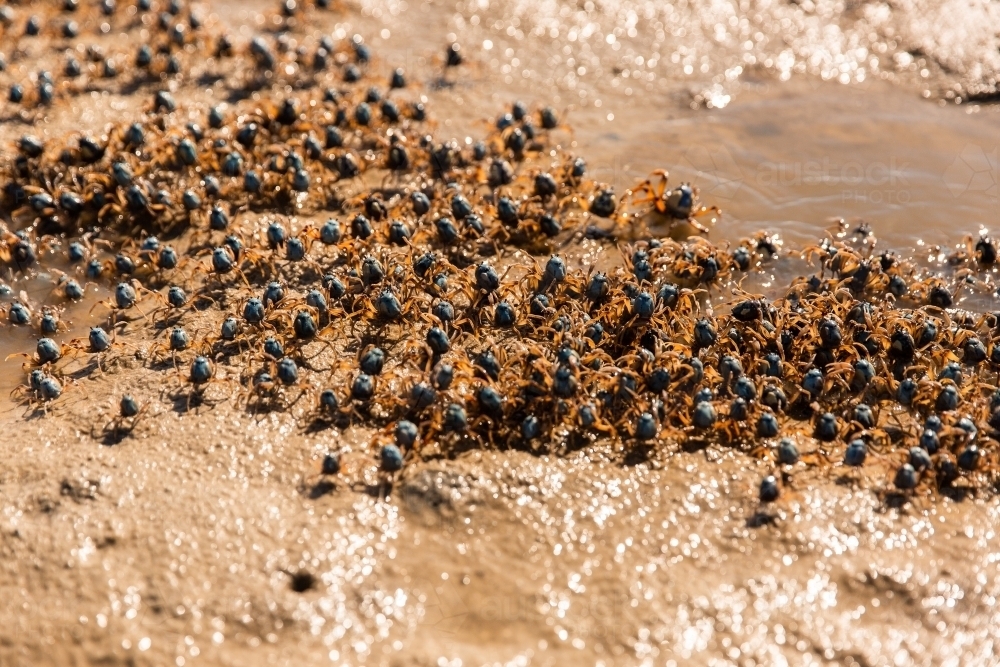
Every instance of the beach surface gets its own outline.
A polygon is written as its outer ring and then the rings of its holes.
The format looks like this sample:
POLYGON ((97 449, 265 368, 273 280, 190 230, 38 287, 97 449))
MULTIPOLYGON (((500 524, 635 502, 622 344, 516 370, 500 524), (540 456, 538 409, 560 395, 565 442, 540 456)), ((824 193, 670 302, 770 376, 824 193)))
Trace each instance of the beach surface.
MULTIPOLYGON (((305 431, 293 413, 252 414, 228 403, 181 410, 163 396, 164 375, 127 361, 81 381, 47 414, 29 414, 5 395, 24 380, 17 358, 4 365, 0 420, 0 665, 636 665, 990 665, 999 636, 998 501, 990 494, 893 500, 877 452, 863 474, 797 467, 779 502, 765 507, 757 500, 758 484, 775 466, 757 456, 713 445, 666 452, 633 465, 597 444, 561 455, 479 450, 408 465, 391 486, 378 474, 369 446, 377 433, 361 427, 305 431), (128 437, 109 445, 104 431, 126 390, 149 406, 128 437), (329 450, 341 451, 345 474, 335 483, 320 479, 320 459, 329 450)), ((759 228, 775 232, 791 247, 811 242, 837 219, 870 223, 882 246, 921 260, 939 260, 967 236, 1000 226, 1000 110, 993 106, 1000 64, 1000 15, 996 3, 722 3, 406 2, 347 3, 290 32, 295 39, 363 35, 386 78, 397 65, 407 70, 409 100, 426 99, 438 139, 480 137, 514 100, 558 108, 566 125, 564 145, 588 160, 592 177, 624 190, 660 167, 700 188, 702 200, 725 211, 708 238, 733 242, 759 228), (445 44, 461 43, 468 62, 439 86, 445 44)), ((102 131, 147 106, 152 92, 97 86, 29 118, 7 117, 0 125, 0 151, 28 132, 47 138, 102 131)), ((200 119, 209 105, 227 101, 225 85, 199 77, 214 64, 192 57, 191 69, 171 86, 183 112, 200 119)), ((208 21, 245 37, 260 29, 274 2, 196 4, 208 21)), ((61 68, 62 54, 46 39, 7 49, 2 88, 44 67, 61 68)), ((754 279, 765 294, 778 293, 806 265, 791 258, 754 279)), ((108 294, 97 291, 64 315, 76 336, 105 315, 92 305, 108 294)), ((32 335, 6 327, 0 330, 2 355, 32 350, 32 335)), ((585 242, 565 251, 578 264, 616 262, 585 242)), ((996 311, 994 295, 963 296, 962 307, 996 311)), ((84 24, 109 51, 122 39, 84 24)), ((810 436, 796 433, 802 451, 816 449, 810 436)), ((51 287, 11 283, 36 295, 51 287)), ((31 4, 12 5, 22 21, 31 4)))

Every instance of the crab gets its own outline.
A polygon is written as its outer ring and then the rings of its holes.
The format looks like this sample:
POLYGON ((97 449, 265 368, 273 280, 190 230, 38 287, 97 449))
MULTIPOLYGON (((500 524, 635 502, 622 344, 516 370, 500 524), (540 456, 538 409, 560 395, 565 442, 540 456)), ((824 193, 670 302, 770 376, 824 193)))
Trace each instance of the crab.
POLYGON ((686 182, 676 188, 668 189, 668 171, 659 168, 633 189, 631 197, 632 204, 641 206, 652 203, 652 208, 650 212, 660 216, 669 218, 671 222, 684 221, 702 234, 707 234, 710 230, 697 220, 706 215, 712 215, 710 222, 714 223, 723 212, 716 206, 707 207, 698 204, 698 190, 686 182))

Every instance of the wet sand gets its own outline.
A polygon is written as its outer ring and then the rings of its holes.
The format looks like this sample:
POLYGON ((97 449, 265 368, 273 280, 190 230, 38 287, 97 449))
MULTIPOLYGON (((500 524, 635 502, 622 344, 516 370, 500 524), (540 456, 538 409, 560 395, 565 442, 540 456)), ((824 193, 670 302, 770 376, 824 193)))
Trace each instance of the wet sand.
MULTIPOLYGON (((126 443, 110 448, 66 431, 60 418, 22 424, 28 442, 4 465, 3 664, 166 664, 182 657, 188 664, 295 664, 330 661, 336 664, 437 664, 442 657, 454 664, 639 664, 777 664, 989 664, 996 631, 995 502, 924 500, 893 507, 880 499, 878 481, 862 477, 836 483, 823 474, 797 471, 794 490, 776 507, 759 508, 752 493, 765 465, 731 451, 709 448, 634 467, 602 462, 599 450, 558 458, 484 452, 409 467, 386 500, 379 502, 373 464, 367 472, 370 489, 326 488, 308 470, 332 443, 364 443, 366 432, 304 436, 284 417, 254 422, 244 414, 218 409, 196 415, 151 415, 126 443)), ((89 409, 80 401, 61 417, 83 416, 89 409)))
MULTIPOLYGON (((28 419, 10 403, 3 405, 0 480, 0 665, 377 664, 395 665, 554 664, 991 664, 997 635, 996 499, 921 498, 899 503, 884 487, 889 460, 856 478, 798 469, 791 489, 775 507, 761 508, 755 500, 757 483, 772 468, 754 457, 713 446, 624 467, 599 445, 560 458, 485 451, 410 465, 390 490, 380 484, 366 447, 374 434, 361 428, 305 433, 287 413, 254 417, 225 404, 180 415, 161 395, 163 379, 135 362, 83 381, 50 415, 28 419), (125 388, 152 404, 129 437, 111 447, 91 433, 110 421, 125 388), (346 450, 347 481, 328 488, 319 477, 319 458, 332 447, 346 450)), ((519 98, 534 105, 561 96, 580 152, 604 180, 624 188, 659 166, 701 186, 703 199, 726 210, 711 238, 736 239, 758 228, 774 229, 792 243, 810 240, 835 217, 866 218, 886 245, 903 251, 947 244, 997 224, 996 137, 1000 119, 994 107, 938 106, 902 71, 889 82, 824 83, 821 65, 791 74, 749 72, 713 93, 732 96, 722 109, 707 110, 698 96, 732 65, 733 51, 710 51, 709 69, 695 83, 669 70, 644 94, 627 94, 613 76, 613 43, 594 41, 601 74, 581 74, 564 60, 551 66, 551 75, 503 79, 511 58, 552 60, 550 45, 506 34, 514 18, 563 30, 613 23, 635 7, 612 5, 588 18, 515 4, 478 9, 372 3, 331 19, 323 29, 367 34, 387 70, 403 58, 417 81, 430 81, 439 65, 431 62, 451 31, 467 46, 491 38, 495 54, 516 41, 519 49, 496 60, 480 53, 454 88, 426 91, 441 138, 483 132, 482 120, 519 98)), ((104 115, 108 99, 81 99, 35 130, 61 136, 77 118, 99 126, 134 109, 135 99, 104 115)), ((883 22, 923 44, 919 6, 883 22)), ((948 83, 986 85, 991 61, 984 56, 981 76, 933 74, 933 97, 948 83)), ((958 71, 961 59, 944 37, 926 51, 958 71)), ((102 315, 85 305, 70 315, 77 332, 102 315)), ((646 30, 627 40, 623 49, 649 55, 646 30)), ((812 41, 808 16, 794 46, 804 59, 812 41)), ((0 127, 5 146, 26 127, 12 122, 0 127)), ((6 327, 3 353, 27 349, 6 327)), ((190 86, 178 95, 185 101, 214 99, 190 86)), ((836 19, 845 35, 860 27, 846 14, 836 19)), ((225 6, 218 20, 240 22, 240 12, 225 6)), ((678 23, 693 30, 694 16, 682 13, 678 23)), ((691 34, 672 38, 701 45, 691 34)))

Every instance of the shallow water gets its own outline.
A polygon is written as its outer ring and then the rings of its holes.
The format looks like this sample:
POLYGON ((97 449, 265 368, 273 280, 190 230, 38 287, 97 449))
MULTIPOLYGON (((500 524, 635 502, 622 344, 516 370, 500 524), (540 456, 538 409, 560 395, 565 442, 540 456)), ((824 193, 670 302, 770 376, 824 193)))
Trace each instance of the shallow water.
MULTIPOLYGON (((962 236, 1000 225, 1000 108, 988 105, 960 105, 925 99, 931 88, 905 76, 906 68, 890 66, 883 76, 842 79, 804 65, 826 55, 862 66, 866 63, 850 47, 859 37, 853 32, 834 28, 827 40, 809 44, 814 28, 804 27, 788 39, 802 38, 801 53, 787 71, 759 65, 776 59, 773 46, 761 46, 754 66, 736 66, 741 50, 728 40, 705 37, 706 26, 739 14, 734 3, 680 3, 661 7, 636 3, 601 3, 593 11, 566 12, 567 3, 520 4, 459 3, 457 15, 435 2, 402 11, 384 45, 374 40, 380 51, 400 51, 410 63, 418 45, 445 22, 477 62, 454 86, 429 95, 435 109, 450 108, 438 133, 459 138, 481 130, 480 118, 494 116, 514 99, 566 109, 577 151, 587 158, 592 176, 624 192, 656 169, 669 169, 673 182, 690 181, 699 187, 704 203, 722 206, 725 215, 712 237, 734 240, 761 227, 779 233, 797 246, 814 241, 833 218, 868 221, 886 245, 902 250, 960 242, 962 236), (676 34, 658 38, 658 17, 670 17, 676 34), (700 102, 699 86, 713 87, 716 107, 700 102), (682 64, 689 58, 706 65, 687 76, 682 64), (547 37, 552 32, 582 35, 568 42, 547 37), (544 38, 529 29, 537 25, 548 27, 544 38), (690 52, 674 65, 673 55, 690 52), (793 75, 801 66, 812 74, 793 75), (635 14, 654 18, 628 20, 635 14)), ((757 22, 777 30, 797 8, 763 2, 757 22)), ((820 6, 806 23, 838 17, 831 7, 820 6)), ((876 38, 863 46, 871 55, 890 48, 876 38)), ((398 4, 369 3, 366 11, 383 14, 398 4)), ((436 71, 418 59, 422 71, 436 71)))
MULTIPOLYGON (((996 501, 915 500, 899 507, 882 486, 892 460, 878 459, 867 477, 834 480, 800 469, 779 507, 760 514, 753 490, 769 467, 753 458, 713 447, 630 467, 603 463, 600 448, 560 459, 488 452, 409 467, 385 499, 372 465, 360 455, 374 435, 367 431, 301 433, 287 416, 252 416, 224 408, 180 416, 154 402, 164 389, 160 378, 125 368, 85 382, 47 419, 25 421, 3 414, 0 423, 24 435, 5 452, 0 478, 0 664, 257 664, 469 665, 474 664, 990 664, 997 639, 996 501), (97 445, 82 424, 111 419, 123 387, 155 405, 128 441, 113 447, 97 445), (356 488, 344 483, 331 490, 317 484, 318 458, 330 448, 344 449, 356 488), (293 592, 290 574, 313 575, 310 590, 293 592)), ((737 3, 470 3, 364 2, 361 16, 332 16, 313 30, 366 36, 386 73, 402 64, 416 83, 409 94, 428 96, 439 138, 484 134, 484 122, 516 99, 563 108, 574 151, 587 158, 593 175, 623 191, 658 167, 699 186, 703 200, 725 210, 709 238, 735 240, 761 228, 777 231, 791 248, 813 241, 838 217, 870 221, 883 244, 918 257, 1000 223, 1000 109, 938 102, 946 89, 987 83, 996 69, 995 6, 851 3, 757 3, 743 11, 737 3), (471 62, 438 87, 441 47, 451 38, 461 42, 471 62), (932 18, 948 15, 946 32, 932 18)), ((32 131, 62 133, 76 119, 93 130, 136 107, 85 97, 32 131)), ((237 25, 271 2, 220 5, 219 18, 237 25)), ((31 351, 31 335, 4 328, 0 351, 31 351)), ((105 316, 85 306, 68 316, 78 330, 105 316)), ((777 291, 802 265, 789 261, 769 283, 777 291)), ((218 93, 189 87, 180 99, 216 100, 218 93)), ((0 133, 13 138, 26 127, 10 123, 0 133)))

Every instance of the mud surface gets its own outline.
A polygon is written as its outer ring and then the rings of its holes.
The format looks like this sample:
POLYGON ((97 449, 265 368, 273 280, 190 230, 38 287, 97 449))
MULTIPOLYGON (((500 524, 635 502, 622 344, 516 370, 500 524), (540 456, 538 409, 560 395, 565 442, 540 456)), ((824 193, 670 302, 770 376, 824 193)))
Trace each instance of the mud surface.
MULTIPOLYGON (((627 466, 599 444, 562 457, 483 451, 409 465, 390 488, 377 473, 368 448, 375 434, 359 428, 304 431, 291 414, 251 414, 225 403, 188 409, 163 395, 182 375, 154 373, 137 362, 117 364, 82 381, 47 414, 32 415, 4 398, 0 408, 0 665, 375 664, 399 665, 656 664, 992 664, 997 631, 996 499, 901 498, 886 486, 891 461, 876 454, 864 473, 829 474, 798 465, 780 502, 763 508, 756 500, 758 483, 774 466, 751 455, 712 445, 627 466), (124 390, 149 406, 126 439, 106 437, 124 390), (332 448, 344 452, 345 474, 335 483, 319 475, 320 458, 332 448)), ((868 220, 888 247, 935 261, 967 235, 998 224, 997 108, 953 99, 996 95, 998 19, 995 5, 956 3, 761 3, 742 9, 735 3, 585 3, 365 3, 342 7, 298 36, 365 34, 385 72, 403 64, 416 84, 407 94, 426 96, 440 138, 482 135, 487 119, 516 99, 565 108, 576 152, 588 158, 597 179, 625 188, 657 167, 701 186, 702 198, 726 211, 710 238, 733 241, 758 228, 774 229, 792 244, 810 241, 836 217, 868 220), (453 38, 464 44, 472 62, 449 88, 432 86, 441 71, 441 47, 453 38)), ((6 118, 0 128, 4 149, 24 131, 55 138, 76 131, 96 132, 148 105, 152 87, 130 92, 100 82, 48 111, 6 118)), ((189 75, 172 85, 179 102, 192 107, 225 100, 225 86, 202 86, 197 74, 212 65, 191 54, 189 75)), ((203 6, 205 17, 238 30, 271 3, 203 6)), ((90 307, 107 293, 94 286, 86 301, 64 314, 75 336, 106 314, 90 307)), ((36 72, 30 48, 16 60, 3 33, 4 87, 36 72)), ((30 351, 32 337, 6 326, 0 332, 2 353, 30 351)), ((801 266, 791 259, 757 280, 765 287, 786 285, 801 266)), ((19 359, 6 362, 2 383, 8 390, 23 380, 19 359)), ((43 301, 47 283, 11 283, 43 301)), ((989 291, 965 303, 978 309, 995 309, 989 291)), ((617 262, 583 246, 578 261, 617 262)), ((28 4, 12 5, 22 19, 28 4)))
POLYGON ((763 465, 726 451, 707 449, 633 468, 602 462, 599 450, 565 458, 485 453, 409 467, 391 490, 378 487, 368 457, 346 458, 357 467, 355 488, 331 487, 303 473, 329 445, 364 442, 365 432, 303 437, 281 419, 257 421, 221 409, 197 416, 155 415, 126 445, 103 447, 52 419, 22 425, 25 443, 4 468, 3 534, 4 664, 164 664, 181 659, 192 664, 288 664, 331 661, 336 664, 436 664, 442 658, 467 664, 643 663, 732 664, 989 664, 996 625, 995 504, 937 501, 894 507, 880 498, 878 483, 861 477, 837 483, 799 470, 794 491, 765 511, 752 499, 763 465))

